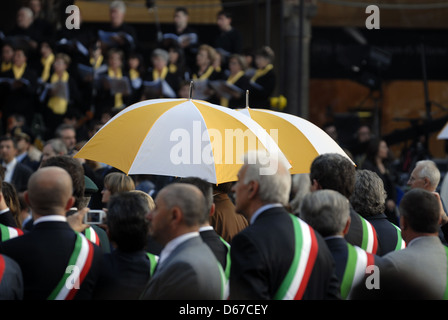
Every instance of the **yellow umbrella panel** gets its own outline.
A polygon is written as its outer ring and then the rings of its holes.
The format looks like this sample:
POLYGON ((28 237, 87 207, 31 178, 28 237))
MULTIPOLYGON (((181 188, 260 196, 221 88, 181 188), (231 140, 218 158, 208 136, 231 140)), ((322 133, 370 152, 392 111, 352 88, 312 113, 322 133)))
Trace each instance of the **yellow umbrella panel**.
POLYGON ((108 164, 128 174, 155 174, 181 177, 196 176, 213 183, 220 183, 237 180, 237 174, 242 164, 242 157, 248 150, 259 150, 284 157, 274 141, 259 124, 235 110, 197 100, 177 99, 156 99, 139 102, 123 110, 102 127, 75 156, 108 164))
POLYGON ((291 174, 309 173, 312 161, 319 155, 325 153, 338 153, 346 157, 353 162, 343 150, 327 133, 311 122, 297 116, 286 113, 264 109, 252 109, 248 107, 244 109, 239 109, 240 112, 250 117, 263 127, 273 138, 292 166, 290 170, 291 174))

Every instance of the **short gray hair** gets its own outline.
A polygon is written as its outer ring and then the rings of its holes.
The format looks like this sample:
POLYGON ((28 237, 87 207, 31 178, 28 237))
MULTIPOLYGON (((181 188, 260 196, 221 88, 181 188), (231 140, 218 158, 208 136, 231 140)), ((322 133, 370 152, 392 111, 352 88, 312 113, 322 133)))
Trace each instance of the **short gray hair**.
POLYGON ((382 179, 375 172, 368 170, 358 170, 356 173, 356 177, 354 191, 351 196, 350 201, 355 211, 364 217, 377 215, 383 213, 385 209, 385 204, 387 196, 382 179))
POLYGON ((435 162, 431 160, 421 160, 417 162, 415 168, 421 168, 419 172, 419 177, 422 178, 428 178, 429 181, 432 187, 436 188, 438 185, 440 181, 440 172, 435 162))
POLYGON ((45 142, 45 145, 50 145, 55 153, 58 154, 66 155, 68 152, 67 148, 64 142, 59 138, 53 138, 45 142))
POLYGON ((156 48, 152 53, 151 57, 153 58, 156 57, 161 57, 164 61, 168 62, 169 60, 169 55, 167 51, 163 49, 160 48, 156 48))
POLYGON ((123 1, 117 0, 111 2, 109 8, 112 9, 116 9, 122 11, 124 14, 126 11, 126 5, 123 1))
POLYGON ((288 170, 289 165, 281 155, 267 155, 266 152, 250 151, 244 155, 244 166, 248 166, 245 174, 244 185, 252 181, 257 181, 259 184, 259 190, 258 195, 263 202, 268 203, 280 203, 286 206, 289 201, 291 186, 291 175, 288 170), (274 167, 276 168, 275 172, 267 172, 274 167))
POLYGON ((325 189, 309 193, 305 196, 300 206, 299 216, 312 227, 325 237, 340 234, 344 229, 350 216, 350 207, 348 199, 337 191, 325 189))

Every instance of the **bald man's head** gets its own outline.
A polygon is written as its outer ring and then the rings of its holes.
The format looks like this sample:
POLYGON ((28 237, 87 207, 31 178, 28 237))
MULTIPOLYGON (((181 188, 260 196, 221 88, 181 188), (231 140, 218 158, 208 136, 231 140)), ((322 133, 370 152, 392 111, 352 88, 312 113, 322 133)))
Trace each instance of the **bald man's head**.
POLYGON ((34 173, 30 178, 28 184, 28 188, 25 194, 25 198, 31 207, 34 214, 41 216, 50 215, 65 215, 65 212, 72 206, 74 199, 72 195, 73 193, 72 181, 70 176, 66 170, 58 167, 53 167, 49 167, 41 168, 34 173))

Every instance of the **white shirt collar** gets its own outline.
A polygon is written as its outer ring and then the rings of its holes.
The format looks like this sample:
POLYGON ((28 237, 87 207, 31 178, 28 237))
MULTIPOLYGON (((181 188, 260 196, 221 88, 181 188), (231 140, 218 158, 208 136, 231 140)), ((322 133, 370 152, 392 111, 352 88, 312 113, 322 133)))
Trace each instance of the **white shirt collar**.
POLYGON ((2 210, 1 209, 0 214, 3 214, 10 211, 10 209, 8 208, 2 210))
POLYGON ((260 214, 265 211, 272 208, 277 207, 282 207, 282 204, 278 203, 274 203, 272 204, 268 204, 263 206, 256 210, 254 214, 252 216, 250 220, 250 224, 253 224, 260 214))
POLYGON ((204 226, 199 228, 199 232, 211 230, 214 230, 212 226, 204 226))
POLYGON ((33 225, 35 225, 42 222, 56 221, 57 222, 66 222, 67 220, 68 219, 64 216, 60 215, 47 215, 49 216, 44 216, 40 217, 33 222, 33 225))
POLYGON ((158 264, 160 265, 163 261, 167 259, 167 258, 174 250, 177 246, 191 238, 198 237, 199 237, 199 232, 191 232, 182 235, 176 238, 175 238, 169 242, 167 244, 162 250, 160 254, 158 264))

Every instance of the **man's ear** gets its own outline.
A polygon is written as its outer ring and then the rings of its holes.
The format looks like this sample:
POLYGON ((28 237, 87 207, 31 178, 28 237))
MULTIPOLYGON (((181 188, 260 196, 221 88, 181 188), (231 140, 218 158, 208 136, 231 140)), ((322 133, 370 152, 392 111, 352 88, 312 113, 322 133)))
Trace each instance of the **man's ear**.
MULTIPOLYGON (((26 189, 23 194, 25 202, 26 202, 26 204, 30 206, 29 195, 28 191, 26 189)), ((2 192, 1 194, 0 192, 0 202, 3 196, 2 192)))
POLYGON ((322 188, 322 187, 316 179, 312 179, 312 184, 311 182, 310 190, 311 192, 315 191, 323 189, 322 188))
POLYGON ((173 207, 171 210, 171 221, 177 224, 183 219, 183 215, 182 212, 179 207, 173 207))
POLYGON ((347 220, 346 224, 343 231, 343 235, 345 236, 348 232, 350 227, 351 221, 351 217, 349 216, 347 220))
POLYGON ((215 204, 216 203, 213 203, 211 208, 210 211, 209 216, 213 216, 215 212, 216 207, 215 204))
POLYGON ((68 201, 67 201, 65 209, 67 211, 71 208, 72 208, 75 202, 75 199, 72 195, 68 201))
POLYGON ((248 191, 249 200, 254 198, 258 195, 259 187, 259 182, 254 180, 249 182, 248 191))

